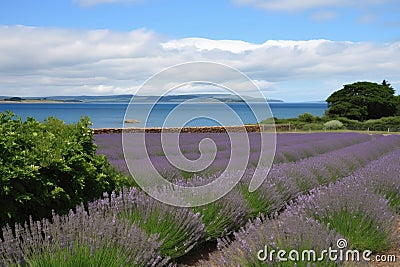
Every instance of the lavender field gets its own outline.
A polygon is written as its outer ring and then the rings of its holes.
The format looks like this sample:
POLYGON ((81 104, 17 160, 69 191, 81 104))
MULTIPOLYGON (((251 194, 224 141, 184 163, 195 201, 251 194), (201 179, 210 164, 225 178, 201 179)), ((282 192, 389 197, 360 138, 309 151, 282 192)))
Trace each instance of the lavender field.
MULTIPOLYGON (((278 134, 275 156, 271 169, 258 163, 261 150, 258 134, 249 134, 251 151, 246 169, 242 178, 232 191, 217 201, 204 206, 188 208, 175 207, 158 202, 135 187, 116 192, 90 203, 87 208, 80 206, 75 211, 63 216, 54 215, 51 221, 46 219, 16 227, 15 232, 10 228, 3 228, 4 241, 0 243, 0 266, 17 266, 21 264, 31 266, 85 266, 323 266, 342 266, 349 263, 341 259, 331 260, 325 258, 318 261, 314 259, 281 261, 269 258, 259 259, 257 253, 267 246, 271 249, 322 251, 330 247, 343 249, 370 250, 373 254, 382 253, 398 245, 397 232, 400 204, 400 135, 372 135, 353 133, 314 133, 310 134, 278 134), (268 176, 259 189, 250 193, 248 187, 252 174, 257 169, 268 176), (195 261, 205 243, 213 251, 209 256, 195 261), (338 239, 347 241, 346 247, 338 247, 338 239)), ((181 151, 188 159, 195 160, 200 157, 199 142, 205 138, 212 138, 217 146, 213 149, 202 151, 205 156, 215 153, 215 159, 207 168, 195 173, 179 170, 168 161, 161 146, 160 134, 149 134, 147 150, 152 163, 165 178, 176 184, 191 185, 205 184, 216 178, 228 165, 231 148, 227 134, 182 134, 179 142, 181 151)), ((95 135, 98 154, 104 154, 113 165, 122 172, 129 175, 122 147, 122 136, 118 134, 95 135)), ((140 162, 145 155, 135 154, 138 144, 132 141, 128 145, 130 159, 140 162)), ((352 262, 353 266, 366 263, 352 262)))

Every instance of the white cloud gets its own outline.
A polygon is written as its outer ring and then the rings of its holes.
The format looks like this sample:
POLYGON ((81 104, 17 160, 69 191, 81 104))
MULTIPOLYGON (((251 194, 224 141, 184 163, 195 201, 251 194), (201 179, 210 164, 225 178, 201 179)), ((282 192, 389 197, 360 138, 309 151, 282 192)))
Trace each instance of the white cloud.
POLYGON ((234 53, 242 53, 248 51, 253 50, 261 46, 260 45, 248 43, 243 41, 235 40, 213 40, 201 38, 184 38, 186 39, 175 40, 171 40, 165 43, 161 44, 164 49, 171 50, 183 50, 191 47, 200 50, 214 50, 228 51, 234 53))
POLYGON ((232 0, 236 3, 242 5, 249 5, 254 7, 268 10, 291 11, 299 11, 317 8, 328 7, 349 7, 353 6, 362 7, 372 5, 384 4, 390 0, 322 0, 301 0, 303 1, 295 0, 232 0))
MULTIPOLYGON (((281 98, 287 100, 304 100, 304 92, 315 97, 311 100, 324 99, 329 93, 350 81, 367 80, 379 82, 384 79, 391 81, 399 81, 400 57, 400 42, 381 44, 362 42, 340 42, 325 40, 308 40, 302 41, 280 40, 271 40, 258 44, 234 40, 212 40, 200 38, 192 38, 168 40, 151 31, 140 29, 129 32, 115 32, 106 30, 81 31, 52 28, 37 28, 21 26, 0 27, 0 95, 13 95, 28 96, 102 94, 134 93, 146 79, 165 68, 177 64, 190 61, 210 61, 223 63, 238 69, 246 74, 267 93, 267 97, 281 98)), ((233 83, 228 76, 224 76, 220 73, 211 73, 212 76, 228 80, 227 84, 233 83)), ((158 93, 156 90, 148 93, 158 93)), ((181 76, 186 74, 177 73, 181 76)))
POLYGON ((89 7, 101 4, 105 4, 120 3, 132 3, 140 1, 138 0, 74 0, 72 1, 82 7, 89 7))

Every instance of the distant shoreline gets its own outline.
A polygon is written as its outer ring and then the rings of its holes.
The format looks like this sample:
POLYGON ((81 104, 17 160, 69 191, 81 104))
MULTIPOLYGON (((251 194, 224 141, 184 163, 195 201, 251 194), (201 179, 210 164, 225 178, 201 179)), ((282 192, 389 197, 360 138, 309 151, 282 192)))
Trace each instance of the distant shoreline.
MULTIPOLYGON (((134 98, 136 102, 163 103, 179 102, 179 103, 188 101, 193 102, 219 102, 228 103, 251 102, 265 102, 266 99, 247 96, 241 96, 226 94, 202 94, 180 95, 167 95, 159 96, 155 95, 145 96, 129 94, 127 95, 116 95, 94 96, 87 96, 83 95, 79 96, 10 96, 0 95, 0 99, 1 103, 5 103, 2 101, 9 101, 17 103, 58 103, 62 102, 95 103, 114 102, 123 103, 130 103, 134 98)), ((284 101, 276 99, 267 99, 268 102, 284 102, 284 101)))
POLYGON ((49 100, 48 101, 44 100, 28 100, 16 101, 0 100, 0 104, 81 104, 85 102, 77 102, 73 101, 69 102, 65 101, 49 100))
MULTIPOLYGON (((0 104, 124 104, 128 105, 130 103, 128 102, 102 102, 97 101, 90 102, 80 101, 76 101, 42 100, 24 100, 18 101, 4 100, 0 100, 0 104)), ((253 104, 266 103, 264 102, 257 102, 247 101, 249 102, 231 101, 222 102, 214 101, 199 101, 197 102, 193 101, 189 103, 192 104, 212 104, 216 103, 217 104, 221 103, 230 104, 242 103, 253 104)), ((158 102, 155 104, 186 104, 186 102, 158 102)), ((138 102, 134 104, 154 104, 156 103, 150 102, 138 102)), ((284 103, 286 102, 272 101, 268 103, 284 103)))

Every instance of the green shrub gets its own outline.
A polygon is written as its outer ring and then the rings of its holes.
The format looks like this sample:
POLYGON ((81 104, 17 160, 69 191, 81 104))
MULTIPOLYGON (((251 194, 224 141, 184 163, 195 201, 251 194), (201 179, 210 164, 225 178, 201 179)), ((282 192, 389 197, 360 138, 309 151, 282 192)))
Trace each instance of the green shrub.
POLYGON ((66 124, 52 116, 43 122, 38 122, 33 117, 23 121, 12 113, 0 113, 0 202, 2 206, 0 213, 0 226, 7 223, 22 222, 31 214, 34 220, 50 216, 53 209, 58 213, 64 213, 79 204, 101 196, 104 191, 111 191, 120 186, 125 185, 125 178, 114 170, 104 156, 96 155, 96 145, 92 142, 93 132, 89 127, 90 123, 89 118, 83 118, 75 124, 66 124))
POLYGON ((362 122, 356 120, 352 120, 345 118, 338 118, 338 120, 342 122, 347 129, 354 130, 361 130, 382 131, 387 131, 388 129, 392 132, 396 131, 400 131, 400 116, 396 116, 398 117, 387 117, 379 119, 369 120, 362 122))
POLYGON ((291 128, 304 131, 313 130, 334 129, 341 129, 345 128, 350 130, 371 131, 385 131, 396 132, 400 132, 400 116, 388 117, 383 117, 383 118, 364 121, 363 122, 343 117, 333 116, 328 117, 327 115, 321 117, 313 116, 309 113, 303 113, 297 118, 281 119, 277 118, 269 119, 263 121, 260 123, 272 123, 273 120, 278 128, 280 124, 291 124, 291 128), (342 123, 342 126, 339 124, 342 123))
POLYGON ((305 124, 299 125, 299 129, 304 130, 323 130, 323 124, 321 123, 307 123, 305 124))
POLYGON ((326 129, 333 130, 342 129, 343 127, 343 123, 337 120, 331 120, 329 121, 325 123, 324 122, 324 126, 326 129))
POLYGON ((299 121, 304 122, 310 123, 314 122, 314 118, 315 119, 313 115, 307 112, 306 113, 299 115, 298 118, 299 121))
POLYGON ((389 131, 400 131, 400 116, 396 116, 398 117, 388 117, 375 120, 370 120, 363 122, 364 128, 376 131, 387 131, 389 128, 389 131))
POLYGON ((348 129, 355 130, 362 130, 363 128, 363 123, 359 121, 355 120, 347 119, 349 118, 340 117, 336 119, 343 123, 344 127, 348 129))
POLYGON ((269 124, 280 123, 276 121, 280 119, 274 118, 269 118, 264 120, 263 120, 259 123, 262 124, 269 124))

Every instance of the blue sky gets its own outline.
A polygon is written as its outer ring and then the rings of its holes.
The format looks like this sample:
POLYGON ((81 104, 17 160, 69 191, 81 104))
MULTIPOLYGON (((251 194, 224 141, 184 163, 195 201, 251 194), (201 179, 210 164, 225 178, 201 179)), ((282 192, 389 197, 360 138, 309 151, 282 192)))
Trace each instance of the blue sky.
POLYGON ((322 100, 344 84, 360 80, 379 82, 386 78, 398 91, 400 87, 400 18, 400 6, 396 0, 303 0, 220 0, 216 1, 152 0, 14 0, 0 2, 0 95, 62 95, 134 93, 146 79, 157 72, 172 65, 195 60, 220 62, 236 68, 245 73, 258 84, 267 97, 283 99, 288 101, 322 100))

